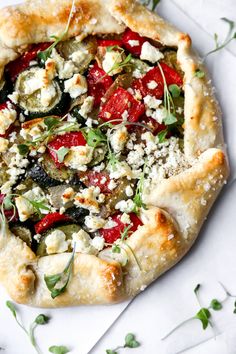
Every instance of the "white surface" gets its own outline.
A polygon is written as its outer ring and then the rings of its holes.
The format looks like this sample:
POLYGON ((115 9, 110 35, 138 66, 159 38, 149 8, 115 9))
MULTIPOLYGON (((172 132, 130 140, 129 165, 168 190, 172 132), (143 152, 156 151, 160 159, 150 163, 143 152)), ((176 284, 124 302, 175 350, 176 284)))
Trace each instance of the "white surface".
MULTIPOLYGON (((236 183, 226 188, 219 199, 202 231, 196 244, 183 261, 161 278, 134 300, 119 319, 91 352, 91 354, 103 354, 107 348, 113 348, 122 343, 126 332, 134 332, 142 343, 141 347, 133 352, 140 354, 155 354, 174 353, 189 346, 195 342, 199 342, 212 335, 211 330, 203 333, 198 322, 190 323, 164 343, 159 339, 176 324, 188 317, 194 315, 198 308, 192 291, 196 284, 201 282, 204 286, 202 296, 203 304, 213 297, 221 297, 222 293, 216 281, 221 280, 232 292, 236 293, 235 275, 236 267, 235 249, 236 245, 235 228, 236 224, 235 213, 236 183)), ((64 344, 74 349, 72 353, 82 354, 87 352, 83 348, 92 347, 99 338, 122 311, 122 305, 113 307, 63 309, 45 311, 52 316, 52 324, 38 329, 37 335, 45 354, 49 345, 56 344, 64 344)), ((224 29, 217 18, 224 16, 231 18, 230 14, 236 15, 236 5, 234 0, 174 0, 178 6, 173 5, 170 0, 163 0, 158 9, 161 14, 184 31, 190 33, 197 50, 203 54, 211 49, 214 44, 212 38, 200 28, 206 29, 210 33, 224 29), (192 21, 191 17, 201 24, 201 28, 192 21), (188 17, 178 10, 182 6, 188 17), (223 13, 221 5, 225 4, 223 10, 229 12, 223 13)), ((235 79, 236 75, 235 58, 227 49, 208 59, 208 64, 224 114, 225 132, 230 154, 232 176, 236 175, 236 130, 235 79)), ((186 352, 190 354, 236 354, 236 317, 232 315, 233 303, 229 301, 222 311, 217 314, 216 328, 220 332, 226 332, 220 336, 186 352)), ((8 348, 4 354, 29 354, 34 353, 24 335, 16 325, 9 312, 5 307, 5 297, 4 292, 0 290, 0 316, 5 319, 0 323, 0 346, 8 348)), ((26 321, 33 318, 39 313, 43 311, 20 307, 22 315, 26 321)), ((230 51, 235 52, 235 43, 231 44, 230 51)), ((0 1, 5 4, 11 1, 0 1)))

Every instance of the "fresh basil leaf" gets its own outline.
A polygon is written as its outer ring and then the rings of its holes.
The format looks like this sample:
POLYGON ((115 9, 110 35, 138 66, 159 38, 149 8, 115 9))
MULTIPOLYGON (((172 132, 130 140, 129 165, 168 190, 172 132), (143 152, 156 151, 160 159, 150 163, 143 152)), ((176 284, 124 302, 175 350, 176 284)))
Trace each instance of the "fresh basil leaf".
POLYGON ((167 116, 164 120, 165 125, 171 125, 177 122, 177 118, 171 113, 167 113, 169 114, 167 116))
POLYGON ((47 130, 50 130, 57 125, 58 125, 59 121, 58 118, 52 117, 47 117, 45 118, 44 119, 44 123, 47 127, 47 130))
POLYGON ((16 318, 16 309, 14 305, 11 301, 6 301, 6 305, 10 310, 15 318, 16 318))
POLYGON ((49 348, 49 352, 53 353, 54 354, 64 354, 69 353, 70 350, 65 346, 52 346, 49 348))
POLYGON ((134 335, 135 334, 130 333, 126 335, 125 339, 125 343, 124 347, 132 348, 136 348, 140 346, 140 344, 136 339, 134 335))
POLYGON ((158 142, 158 143, 162 143, 165 142, 168 131, 167 129, 161 131, 157 134, 158 142))
POLYGON ((223 306, 222 305, 217 299, 213 299, 211 302, 210 306, 213 310, 217 311, 221 310, 223 306))
POLYGON ((56 149, 55 151, 57 155, 58 161, 61 163, 63 163, 65 157, 68 153, 69 152, 69 148, 64 147, 60 147, 57 151, 56 149))
POLYGON ((49 317, 43 314, 41 314, 37 316, 35 320, 35 323, 39 325, 43 325, 48 323, 50 319, 49 317))
POLYGON ((206 308, 202 308, 196 315, 195 318, 200 320, 202 324, 204 330, 208 327, 209 321, 209 317, 210 319, 211 315, 210 311, 206 308))
POLYGON ((198 69, 195 71, 195 75, 193 76, 196 76, 198 78, 204 78, 205 76, 205 74, 202 70, 198 69))
POLYGON ((179 86, 175 84, 172 84, 171 86, 170 84, 168 88, 173 98, 178 98, 180 96, 181 92, 181 90, 179 86))
POLYGON ((27 145, 23 144, 18 144, 17 147, 19 151, 19 154, 23 156, 28 154, 29 150, 29 147, 27 145))

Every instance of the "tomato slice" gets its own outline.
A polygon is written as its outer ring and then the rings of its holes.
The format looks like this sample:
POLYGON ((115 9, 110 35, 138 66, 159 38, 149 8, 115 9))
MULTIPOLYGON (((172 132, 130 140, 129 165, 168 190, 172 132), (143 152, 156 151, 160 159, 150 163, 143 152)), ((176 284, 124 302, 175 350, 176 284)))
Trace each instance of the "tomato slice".
MULTIPOLYGON (((106 243, 113 243, 118 239, 120 238, 122 233, 124 230, 128 225, 123 223, 121 220, 122 213, 115 213, 111 218, 117 225, 112 228, 108 229, 104 229, 104 228, 100 230, 100 235, 104 238, 106 243)), ((132 213, 129 214, 132 225, 130 229, 128 229, 132 232, 135 232, 139 226, 143 225, 143 224, 136 214, 132 213)))
POLYGON ((144 104, 136 100, 133 95, 123 88, 119 87, 115 91, 110 97, 107 102, 103 105, 99 114, 99 117, 105 121, 120 120, 116 122, 112 122, 112 124, 118 124, 125 119, 122 117, 125 113, 129 122, 137 122, 144 113, 145 112, 145 108, 144 104))
POLYGON ((113 83, 113 78, 112 80, 111 76, 107 75, 105 71, 99 67, 97 63, 95 64, 94 64, 92 68, 89 70, 87 78, 88 88, 88 93, 89 95, 94 97, 94 106, 97 107, 101 104, 101 100, 107 91, 113 83))
POLYGON ((122 37, 123 47, 132 54, 136 56, 140 56, 141 54, 142 47, 143 43, 147 41, 147 39, 146 38, 141 36, 137 33, 132 31, 131 29, 127 28, 122 37))
POLYGON ((102 39, 98 39, 97 42, 98 46, 105 47, 113 46, 117 46, 122 47, 122 41, 120 40, 112 40, 102 39))
POLYGON ((57 167, 60 167, 64 165, 58 161, 57 152, 56 154, 55 150, 59 150, 62 147, 71 148, 69 147, 78 146, 84 146, 86 145, 86 141, 82 133, 80 132, 68 132, 70 133, 66 133, 63 135, 59 135, 54 138, 48 145, 50 155, 54 161, 57 167))
POLYGON ((37 57, 38 52, 46 50, 52 43, 46 42, 45 43, 41 43, 32 45, 30 49, 21 56, 12 62, 11 62, 6 66, 6 70, 10 77, 11 81, 15 81, 17 77, 21 72, 29 67, 31 61, 35 60, 37 57))
POLYGON ((160 132, 166 129, 166 125, 165 124, 161 124, 156 121, 156 120, 151 117, 147 117, 145 114, 140 121, 140 122, 152 129, 152 131, 153 135, 157 135, 160 132))
POLYGON ((109 194, 112 192, 111 191, 108 186, 110 182, 109 174, 105 172, 87 171, 80 173, 81 182, 82 181, 87 187, 92 186, 99 187, 102 194, 109 194))
MULTIPOLYGON (((149 71, 147 73, 143 78, 135 80, 132 85, 133 88, 140 91, 143 97, 150 95, 156 97, 157 99, 161 99, 163 97, 164 93, 164 84, 162 75, 160 70, 158 66, 156 67, 155 67, 149 71), (156 87, 154 88, 150 88, 149 84, 154 82, 156 83, 156 87)), ((178 72, 177 72, 166 64, 164 63, 160 63, 161 66, 164 74, 167 85, 175 84, 179 86, 183 86, 183 82, 181 77, 178 72)))
POLYGON ((37 234, 41 234, 43 233, 54 226, 56 224, 63 222, 71 221, 71 218, 68 216, 63 214, 57 213, 59 212, 56 212, 48 214, 46 216, 37 223, 34 225, 35 231, 37 234))

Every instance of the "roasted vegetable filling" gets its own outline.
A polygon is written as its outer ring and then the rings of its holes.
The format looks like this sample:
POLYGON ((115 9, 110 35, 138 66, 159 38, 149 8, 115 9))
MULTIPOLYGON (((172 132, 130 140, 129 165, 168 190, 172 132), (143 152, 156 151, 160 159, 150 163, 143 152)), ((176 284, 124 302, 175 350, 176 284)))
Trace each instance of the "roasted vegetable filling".
POLYGON ((183 152, 184 110, 183 74, 178 64, 176 51, 126 29, 121 36, 90 36, 81 41, 75 38, 60 42, 53 48, 49 42, 33 45, 28 51, 5 68, 4 78, 0 81, 0 152, 2 156, 0 173, 2 216, 8 221, 11 231, 25 242, 39 257, 71 251, 97 255, 103 251, 105 256, 110 245, 110 256, 116 259, 124 266, 127 262, 127 256, 120 246, 128 237, 142 225, 140 210, 146 207, 143 197, 143 191, 188 167, 183 152))

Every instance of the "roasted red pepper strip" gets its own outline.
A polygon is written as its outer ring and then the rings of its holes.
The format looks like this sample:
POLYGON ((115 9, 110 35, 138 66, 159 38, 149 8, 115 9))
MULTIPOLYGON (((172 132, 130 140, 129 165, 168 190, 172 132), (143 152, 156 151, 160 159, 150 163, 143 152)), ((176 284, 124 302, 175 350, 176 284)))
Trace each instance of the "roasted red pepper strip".
POLYGON ((60 167, 64 165, 58 161, 57 153, 53 150, 57 150, 63 147, 69 148, 75 146, 82 146, 86 145, 86 141, 82 133, 80 132, 71 132, 63 135, 59 135, 54 138, 48 145, 50 155, 56 164, 57 167, 60 167))
MULTIPOLYGON (((161 99, 163 97, 164 93, 164 84, 162 74, 158 66, 150 70, 143 78, 135 80, 132 85, 133 88, 140 91, 143 97, 150 95, 156 97, 157 99, 161 99), (156 83, 156 87, 154 88, 150 88, 151 83, 152 83, 154 82, 156 83)), ((167 85, 175 84, 179 86, 182 86, 183 82, 181 76, 173 69, 166 64, 164 63, 160 63, 161 66, 164 74, 167 85)))
POLYGON ((35 231, 37 234, 41 234, 43 233, 57 224, 63 222, 71 221, 71 219, 70 217, 63 214, 58 213, 60 212, 55 212, 47 215, 44 218, 34 225, 35 231))
POLYGON ((102 39, 98 39, 97 42, 98 46, 105 47, 113 46, 117 46, 122 47, 122 41, 120 40, 112 40, 102 39))
POLYGON ((144 37, 142 37, 137 33, 132 31, 131 29, 127 28, 122 37, 123 47, 132 54, 136 56, 140 56, 141 54, 142 47, 143 43, 147 41, 148 40, 144 37), (134 41, 136 42, 131 42, 134 41))
MULTIPOLYGON (((124 230, 128 225, 123 223, 120 219, 122 214, 120 213, 115 213, 111 218, 117 225, 112 228, 108 229, 101 229, 100 231, 100 235, 104 238, 106 243, 110 243, 111 244, 121 237, 121 235, 124 230)), ((143 225, 143 224, 136 214, 132 213, 129 214, 132 225, 129 231, 133 233, 134 232, 136 231, 139 226, 143 225)))
POLYGON ((88 73, 87 79, 88 87, 88 93, 89 95, 94 97, 94 106, 96 107, 100 106, 101 100, 107 91, 113 83, 113 79, 108 75, 106 73, 103 69, 99 68, 98 64, 96 63, 90 70, 88 73))
POLYGON ((6 66, 6 70, 9 75, 11 80, 15 81, 17 77, 21 72, 29 67, 31 61, 35 60, 39 51, 43 51, 47 49, 52 43, 51 43, 45 42, 47 43, 41 43, 32 45, 30 49, 20 57, 15 60, 11 62, 6 66))
POLYGON ((82 181, 87 187, 92 186, 99 187, 101 192, 102 193, 107 194, 111 193, 111 191, 108 186, 110 181, 109 174, 105 172, 87 171, 80 173, 81 182, 82 181))
POLYGON ((116 122, 112 122, 112 124, 118 124, 124 120, 124 114, 129 122, 137 122, 144 113, 145 112, 145 108, 144 104, 136 100, 133 95, 123 88, 119 87, 102 107, 100 112, 99 117, 105 121, 121 120, 116 122))

